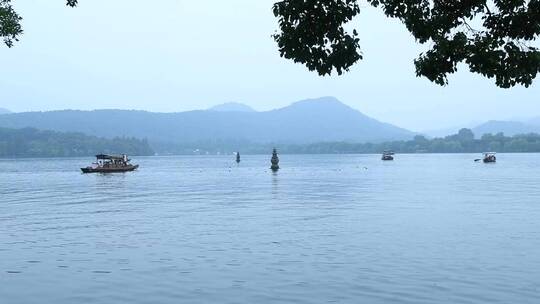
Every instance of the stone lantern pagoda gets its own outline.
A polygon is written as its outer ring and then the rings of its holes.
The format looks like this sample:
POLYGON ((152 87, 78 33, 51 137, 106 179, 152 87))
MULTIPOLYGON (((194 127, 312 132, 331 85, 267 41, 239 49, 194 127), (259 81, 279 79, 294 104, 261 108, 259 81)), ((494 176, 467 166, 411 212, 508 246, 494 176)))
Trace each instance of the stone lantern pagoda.
POLYGON ((280 169, 279 164, 279 158, 277 152, 277 151, 274 147, 271 161, 271 170, 275 172, 279 170, 280 169))

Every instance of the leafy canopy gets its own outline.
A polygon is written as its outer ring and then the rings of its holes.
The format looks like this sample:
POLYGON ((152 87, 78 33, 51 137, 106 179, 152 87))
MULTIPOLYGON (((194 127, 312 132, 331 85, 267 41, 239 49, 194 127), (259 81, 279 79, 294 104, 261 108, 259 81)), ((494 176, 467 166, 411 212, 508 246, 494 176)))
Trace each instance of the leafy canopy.
MULTIPOLYGON (((430 50, 420 55, 415 61, 417 76, 422 76, 440 85, 447 85, 448 75, 456 72, 458 63, 467 63, 471 72, 478 73, 489 78, 495 78, 497 86, 507 88, 520 84, 529 87, 540 70, 540 51, 530 44, 540 36, 540 0, 391 0, 365 0, 373 6, 381 8, 388 17, 399 19, 411 33, 419 43, 432 45, 430 50)), ((345 71, 362 58, 356 32, 349 34, 344 32, 343 26, 359 13, 358 0, 284 0, 274 4, 274 13, 279 20, 280 32, 274 36, 283 57, 305 64, 311 70, 316 70, 322 75, 331 74, 334 69, 339 74, 345 71)))
POLYGON ((23 19, 12 9, 10 1, 12 0, 0 0, 0 36, 8 47, 12 47, 14 42, 14 41, 18 41, 18 37, 22 32, 22 28, 19 22, 23 19))
MULTIPOLYGON (((540 0, 364 0, 371 5, 382 9, 388 17, 399 19, 420 44, 428 44, 431 48, 415 60, 416 74, 440 85, 448 85, 448 76, 457 71, 458 63, 466 64, 472 73, 478 73, 488 78, 494 78, 497 86, 507 89, 516 85, 530 86, 540 70, 540 50, 533 45, 540 35, 540 0)), ((360 47, 357 31, 347 32, 344 27, 360 13, 359 0, 282 0, 274 4, 273 12, 278 20, 279 29, 274 36, 281 56, 303 65, 322 76, 336 72, 341 75, 363 58, 360 47)), ((11 0, 0 0, 0 37, 9 48, 23 32, 19 22, 23 19, 12 9, 11 0)), ((67 0, 67 5, 73 7, 78 4, 78 0, 67 0)))
MULTIPOLYGON (((0 0, 0 37, 7 46, 11 48, 15 42, 19 41, 19 37, 23 32, 22 27, 20 23, 23 19, 15 11, 12 6, 11 0, 0 0)), ((67 5, 73 7, 74 7, 78 4, 78 0, 67 0, 67 5)))
POLYGON ((351 35, 345 31, 343 26, 361 12, 356 0, 331 1, 301 0, 281 1, 274 4, 273 11, 279 22, 280 33, 275 34, 274 38, 278 45, 281 56, 307 66, 310 71, 316 70, 321 75, 330 75, 335 68, 340 75, 355 63, 362 58, 359 48, 358 32, 354 31, 351 35))

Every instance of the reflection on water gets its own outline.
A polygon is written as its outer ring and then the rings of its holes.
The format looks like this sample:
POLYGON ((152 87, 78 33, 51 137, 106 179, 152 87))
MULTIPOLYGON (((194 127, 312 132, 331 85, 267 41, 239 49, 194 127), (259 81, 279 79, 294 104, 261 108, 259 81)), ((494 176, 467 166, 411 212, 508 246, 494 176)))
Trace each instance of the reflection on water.
POLYGON ((540 221, 540 155, 502 155, 494 166, 475 163, 476 155, 398 155, 395 162, 382 162, 378 155, 295 156, 283 155, 280 163, 282 170, 273 174, 268 168, 268 156, 243 155, 239 166, 233 157, 161 157, 135 159, 141 166, 140 171, 126 174, 82 175, 78 169, 88 159, 38 160, 0 160, 0 297, 3 303, 322 303, 537 303, 540 296, 540 221))
POLYGON ((273 171, 272 174, 272 190, 273 198, 276 199, 278 194, 278 184, 279 180, 278 173, 277 171, 273 171))

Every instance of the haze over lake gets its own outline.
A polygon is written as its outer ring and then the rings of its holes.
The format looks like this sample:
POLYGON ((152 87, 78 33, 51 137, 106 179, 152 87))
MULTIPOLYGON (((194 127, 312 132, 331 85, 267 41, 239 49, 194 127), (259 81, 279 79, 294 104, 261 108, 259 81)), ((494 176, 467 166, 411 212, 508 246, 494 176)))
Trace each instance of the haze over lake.
POLYGON ((281 155, 282 170, 275 174, 269 172, 269 156, 243 156, 240 165, 235 165, 233 156, 135 158, 141 169, 131 174, 81 175, 78 168, 87 164, 91 159, 0 160, 0 293, 3 303, 256 303, 532 303, 537 303, 540 296, 540 246, 540 187, 540 154, 500 154, 498 164, 488 165, 473 162, 478 155, 464 154, 397 155, 395 162, 382 162, 379 155, 281 155))
POLYGON ((25 1, 0 0, 0 299, 0 304, 321 304, 540 304, 540 61, 540 0, 518 1, 238 0, 216 1, 71 0, 25 1))

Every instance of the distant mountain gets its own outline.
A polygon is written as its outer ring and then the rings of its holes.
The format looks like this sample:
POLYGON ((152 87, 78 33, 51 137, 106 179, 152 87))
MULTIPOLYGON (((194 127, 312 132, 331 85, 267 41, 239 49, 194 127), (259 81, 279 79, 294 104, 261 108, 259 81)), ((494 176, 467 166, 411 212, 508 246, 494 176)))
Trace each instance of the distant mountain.
POLYGON ((0 108, 0 115, 2 114, 6 114, 13 113, 7 109, 3 108, 0 108))
POLYGON ((462 128, 472 129, 479 124, 477 123, 466 123, 468 124, 460 125, 461 126, 456 125, 451 127, 438 129, 420 131, 422 132, 419 132, 429 138, 444 138, 444 137, 453 135, 457 134, 462 128))
POLYGON ((429 138, 442 138, 451 135, 455 134, 462 128, 460 127, 454 127, 450 128, 432 130, 428 130, 420 132, 423 135, 429 138))
POLYGON ((537 117, 533 118, 526 122, 528 123, 535 126, 540 126, 540 117, 537 117))
POLYGON ((413 132, 388 124, 373 119, 331 97, 304 100, 281 109, 261 113, 266 125, 263 130, 272 141, 278 142, 282 141, 293 143, 305 143, 338 141, 361 142, 380 142, 389 140, 408 139, 414 136, 413 132))
POLYGON ((357 142, 379 142, 412 138, 415 133, 373 119, 345 105, 334 98, 327 97, 298 102, 284 108, 265 112, 248 112, 194 111, 178 113, 153 113, 141 111, 114 110, 33 112, 21 113, 0 116, 0 127, 13 128, 31 127, 46 130, 80 132, 91 135, 108 137, 123 136, 142 138, 147 138, 154 147, 160 144, 176 144, 196 143, 243 142, 266 143, 301 144, 320 142, 336 142, 340 141, 357 142))
POLYGON ((515 121, 494 121, 489 121, 474 128, 473 129, 474 134, 478 137, 480 137, 485 134, 492 133, 490 134, 503 133, 507 136, 513 136, 519 134, 540 133, 540 125, 534 125, 530 123, 527 123, 515 121))
POLYGON ((210 111, 229 112, 256 112, 254 109, 246 105, 240 103, 230 102, 231 103, 226 103, 219 105, 213 107, 209 109, 210 111))

